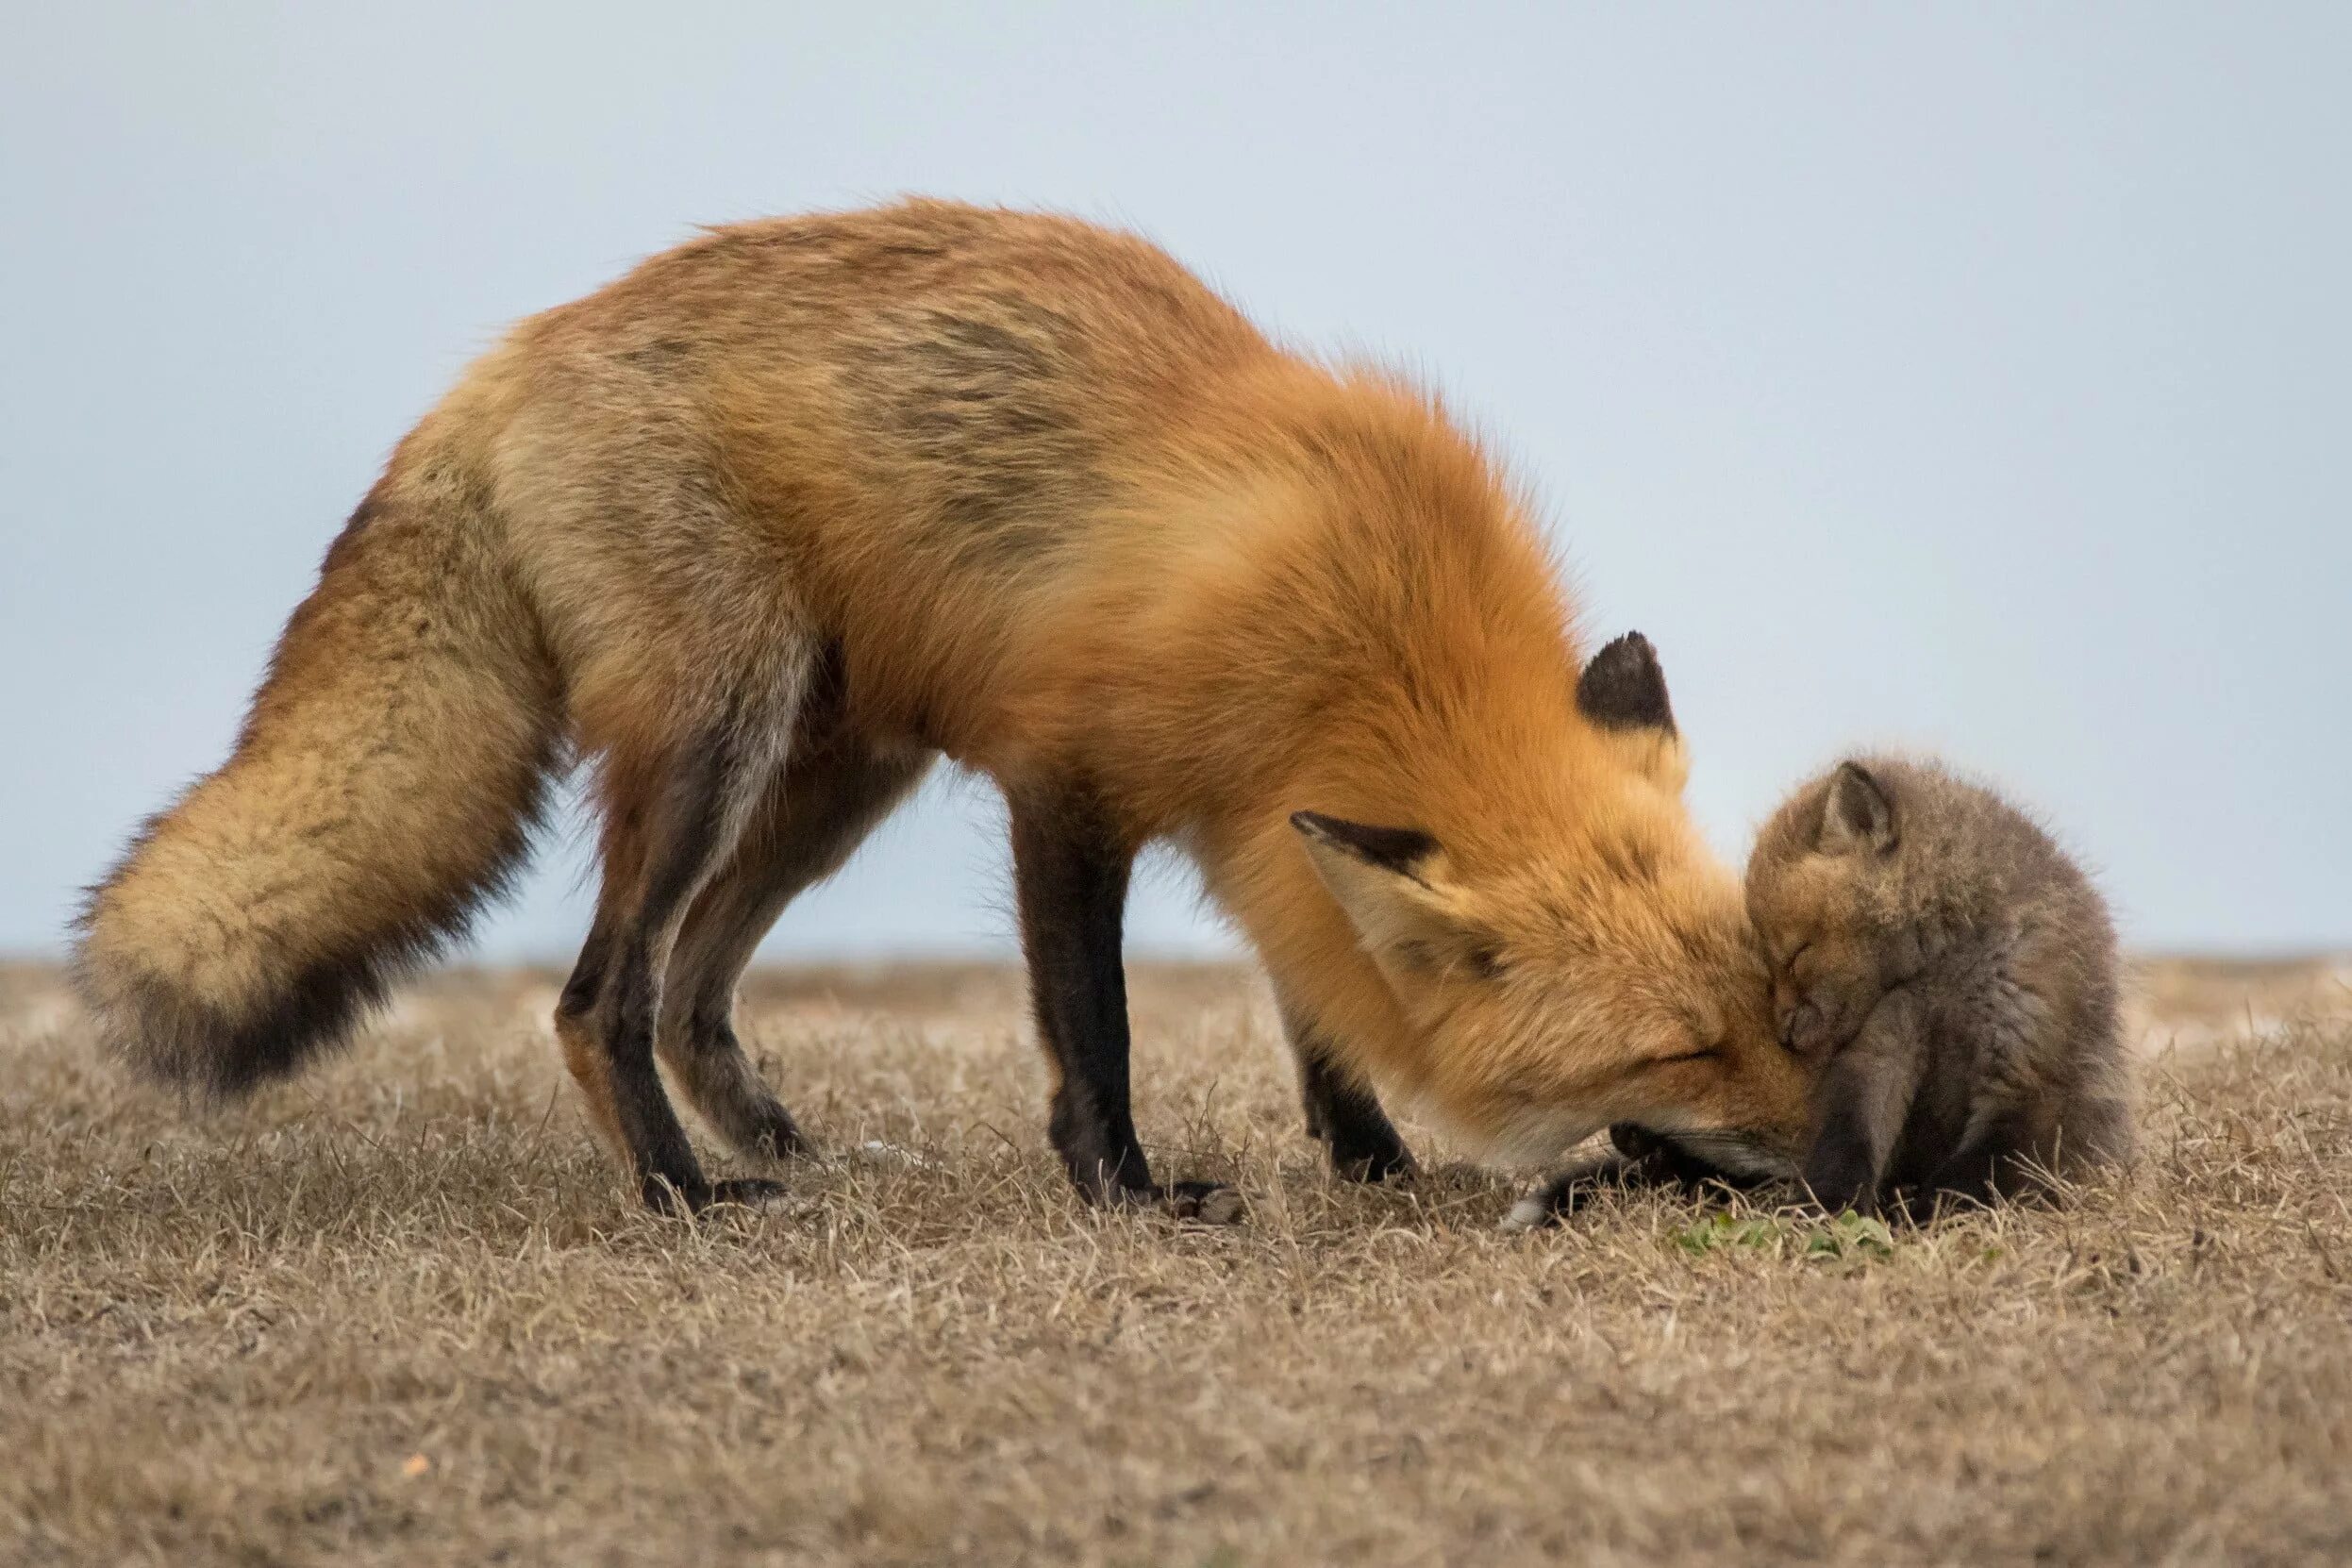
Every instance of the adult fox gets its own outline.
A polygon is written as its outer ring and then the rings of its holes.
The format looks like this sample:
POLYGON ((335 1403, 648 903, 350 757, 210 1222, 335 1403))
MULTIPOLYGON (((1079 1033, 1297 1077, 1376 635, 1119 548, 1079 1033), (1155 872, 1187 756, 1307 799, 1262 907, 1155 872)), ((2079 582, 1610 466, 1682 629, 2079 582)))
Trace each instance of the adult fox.
POLYGON ((1788 1166, 1805 1132, 1804 1075, 1776 1043, 1738 881, 1708 855, 1679 801, 1686 759, 1649 645, 1624 638, 1581 671, 1557 577, 1524 508, 1481 452, 1410 388, 1285 354, 1172 259, 1142 240, 1058 217, 918 202, 719 228, 513 330, 401 443, 287 627, 230 759, 142 831, 84 911, 77 975, 106 1039, 155 1076, 228 1093, 297 1066, 463 924, 525 855, 549 777, 574 755, 593 762, 602 892, 555 1027, 594 1122, 654 1206, 764 1196, 773 1182, 707 1180, 656 1074, 657 1057, 712 1126, 739 1150, 785 1152, 803 1136, 742 1054, 729 1024, 737 976, 785 904, 840 865, 942 753, 1003 788, 1037 1025, 1055 1071, 1050 1135, 1082 1194, 1216 1214, 1238 1207, 1222 1188, 1155 1185, 1131 1120, 1120 923, 1131 859, 1151 840, 1179 844, 1268 966, 1299 1059, 1309 1127, 1348 1173, 1376 1178, 1410 1164, 1372 1088, 1401 1095, 1477 1150, 1539 1161, 1611 1121, 1677 1136, 1727 1166, 1788 1166))

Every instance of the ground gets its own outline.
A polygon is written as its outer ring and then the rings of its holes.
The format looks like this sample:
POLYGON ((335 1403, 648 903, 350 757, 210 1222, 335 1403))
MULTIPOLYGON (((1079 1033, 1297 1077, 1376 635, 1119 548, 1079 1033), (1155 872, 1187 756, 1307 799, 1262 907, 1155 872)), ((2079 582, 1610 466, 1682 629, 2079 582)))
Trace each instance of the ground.
POLYGON ((746 1037, 827 1157, 785 1166, 787 1206, 675 1223, 637 1212, 594 1154, 548 1039, 549 976, 458 973, 422 983, 335 1062, 236 1109, 192 1111, 100 1059, 53 971, 0 971, 0 1562, 430 1562, 1728 1563, 2341 1562, 2352 1558, 2352 968, 2164 963, 2143 971, 2144 1160, 2057 1210, 2012 1209, 1889 1234, 1644 1193, 1612 1198, 1549 1234, 1498 1234, 1515 1180, 1456 1167, 1414 1127, 1433 1174, 1398 1192, 1336 1183, 1301 1135, 1288 1068, 1259 983, 1226 969, 1143 969, 1136 979, 1141 1121, 1162 1172, 1237 1180, 1252 1208, 1231 1229, 1080 1211, 1043 1139, 1043 1070, 1021 1023, 1017 976, 976 968, 759 975, 746 990, 746 1037))

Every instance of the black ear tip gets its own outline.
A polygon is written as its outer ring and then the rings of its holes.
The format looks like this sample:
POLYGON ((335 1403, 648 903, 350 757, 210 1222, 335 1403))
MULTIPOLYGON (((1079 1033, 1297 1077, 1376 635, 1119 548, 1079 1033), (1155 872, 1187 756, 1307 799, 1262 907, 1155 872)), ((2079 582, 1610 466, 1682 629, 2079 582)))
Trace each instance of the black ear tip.
POLYGON ((1366 862, 1389 870, 1407 873, 1438 849, 1437 840, 1418 829, 1378 826, 1345 820, 1312 811, 1303 810, 1291 813, 1290 822, 1300 833, 1316 842, 1338 848, 1366 862))
POLYGON ((1599 724, 1611 728, 1658 728, 1672 732, 1675 726, 1664 677, 1653 644, 1639 631, 1629 631, 1606 643, 1588 662, 1577 682, 1577 704, 1587 716, 1599 724))
POLYGON ((1645 635, 1637 630, 1629 630, 1610 641, 1595 656, 1594 662, 1611 659, 1628 660, 1654 668, 1658 663, 1655 648, 1645 635))

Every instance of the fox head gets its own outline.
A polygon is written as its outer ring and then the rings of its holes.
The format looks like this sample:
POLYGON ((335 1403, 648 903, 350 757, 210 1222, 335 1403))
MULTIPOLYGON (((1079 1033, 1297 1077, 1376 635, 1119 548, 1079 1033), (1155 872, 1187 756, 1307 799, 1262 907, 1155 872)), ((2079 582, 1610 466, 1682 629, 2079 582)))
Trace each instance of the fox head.
POLYGON ((1715 861, 1689 821, 1680 797, 1688 764, 1653 650, 1637 633, 1610 643, 1581 674, 1576 706, 1595 732, 1606 764, 1561 823, 1530 824, 1522 848, 1494 863, 1475 863, 1420 827, 1370 826, 1302 810, 1292 818, 1324 885, 1336 899, 1425 1048, 1425 1109, 1493 1159, 1540 1163, 1610 1124, 1629 1124, 1660 1136, 1707 1164, 1738 1176, 1791 1174, 1808 1128, 1808 1076, 1773 1029, 1765 969, 1734 877, 1715 861))
POLYGON ((1920 920, 1902 915, 1907 903, 1896 765, 1849 760, 1796 792, 1760 832, 1746 873, 1745 902, 1772 966, 1771 992, 1777 1030, 1786 1045, 1810 1059, 1819 1059, 1854 1036, 1878 999, 1920 966, 1920 920))

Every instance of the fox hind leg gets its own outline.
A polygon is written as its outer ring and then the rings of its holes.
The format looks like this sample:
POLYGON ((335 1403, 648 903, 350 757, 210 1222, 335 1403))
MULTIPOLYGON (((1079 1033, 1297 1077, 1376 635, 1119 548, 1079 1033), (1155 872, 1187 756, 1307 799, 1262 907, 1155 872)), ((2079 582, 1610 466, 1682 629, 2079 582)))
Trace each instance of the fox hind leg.
POLYGON ((650 757, 609 754, 600 784, 605 819, 603 880, 595 921, 558 1008, 557 1032, 598 1128, 622 1158, 646 1203, 658 1209, 763 1198, 777 1190, 771 1182, 708 1182, 653 1064, 666 973, 692 902, 731 856, 758 804, 776 778, 806 675, 803 666, 792 670, 776 703, 765 711, 739 709, 716 723, 698 725, 650 757))
POLYGON ((740 1152, 775 1158, 805 1147, 800 1129, 742 1049, 732 1023, 737 982, 760 940, 797 893, 837 872, 876 824, 903 801, 932 765, 929 752, 882 756, 855 742, 842 741, 792 759, 748 823, 730 864, 701 892, 689 913, 671 959, 657 1044, 659 1059, 694 1109, 721 1137, 740 1152))

